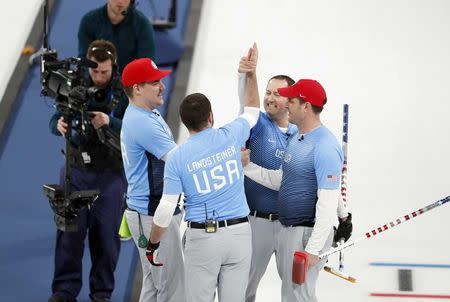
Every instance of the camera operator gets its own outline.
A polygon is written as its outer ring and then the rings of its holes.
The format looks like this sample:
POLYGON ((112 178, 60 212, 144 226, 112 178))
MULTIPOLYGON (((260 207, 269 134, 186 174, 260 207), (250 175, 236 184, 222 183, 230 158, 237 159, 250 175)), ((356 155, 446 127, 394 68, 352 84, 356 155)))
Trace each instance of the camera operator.
MULTIPOLYGON (((55 268, 52 286, 52 295, 48 301, 54 302, 61 301, 75 301, 82 287, 82 260, 84 249, 84 242, 87 232, 88 236, 92 265, 89 277, 90 295, 92 301, 109 301, 114 287, 114 273, 118 259, 120 248, 118 233, 121 218, 122 202, 126 186, 121 159, 107 146, 101 143, 96 130, 102 127, 107 127, 116 133, 120 133, 123 115, 128 104, 128 99, 122 90, 116 64, 117 53, 113 44, 105 40, 95 40, 89 46, 87 52, 87 58, 99 64, 96 68, 89 68, 85 77, 88 84, 104 92, 101 96, 92 97, 87 100, 87 111, 90 122, 82 128, 81 114, 72 118, 72 138, 70 143, 71 149, 68 161, 71 167, 71 182, 72 190, 87 190, 98 189, 101 194, 90 209, 84 208, 80 210, 79 225, 77 232, 68 232, 57 230, 55 254, 55 268)), ((68 125, 60 112, 56 112, 51 119, 49 124, 51 132, 56 135, 65 135, 68 125)), ((64 170, 62 168, 60 182, 64 185, 64 170)))

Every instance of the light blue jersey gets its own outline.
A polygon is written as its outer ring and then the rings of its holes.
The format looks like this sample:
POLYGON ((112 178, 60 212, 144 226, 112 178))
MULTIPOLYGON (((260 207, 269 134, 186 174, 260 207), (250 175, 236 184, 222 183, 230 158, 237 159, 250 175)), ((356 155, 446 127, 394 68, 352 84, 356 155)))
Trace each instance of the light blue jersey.
POLYGON ((176 195, 184 191, 185 220, 203 223, 206 218, 206 211, 209 218, 220 220, 245 217, 249 214, 249 210, 244 193, 244 179, 240 153, 240 149, 248 138, 250 133, 250 127, 248 121, 241 117, 219 129, 209 128, 193 135, 173 153, 166 163, 164 175, 164 194, 176 195))
POLYGON ((340 185, 340 179, 343 162, 343 153, 336 137, 323 125, 304 135, 296 134, 289 141, 285 154, 282 167, 283 173, 279 195, 279 218, 281 223, 286 226, 293 225, 313 226, 315 221, 315 214, 318 189, 339 189, 340 185))
POLYGON ((146 215, 153 215, 156 208, 162 195, 164 163, 161 159, 166 153, 176 147, 172 134, 168 126, 157 110, 150 111, 134 105, 130 103, 126 110, 122 123, 121 138, 121 149, 124 168, 128 183, 127 198, 128 207, 146 215))
MULTIPOLYGON (((250 158, 251 162, 268 169, 280 169, 287 144, 289 137, 298 132, 298 128, 294 125, 289 123, 288 128, 286 133, 281 130, 271 119, 267 113, 260 112, 257 124, 252 128, 250 137, 247 143, 247 148, 251 149, 250 158)), ((277 201, 278 197, 278 191, 273 190, 261 185, 245 176, 245 189, 247 201, 250 209, 265 213, 278 213, 277 201)))

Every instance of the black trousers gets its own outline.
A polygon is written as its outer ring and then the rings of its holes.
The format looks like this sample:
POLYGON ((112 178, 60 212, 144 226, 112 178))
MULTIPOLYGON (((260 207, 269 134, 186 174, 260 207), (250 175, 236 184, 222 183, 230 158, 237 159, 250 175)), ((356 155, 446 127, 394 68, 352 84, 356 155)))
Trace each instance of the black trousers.
MULTIPOLYGON (((126 181, 122 172, 89 172, 72 169, 71 178, 72 190, 83 190, 96 189, 100 190, 100 196, 89 211, 86 207, 80 211, 80 225, 77 232, 67 232, 57 231, 55 254, 55 268, 52 289, 53 294, 69 298, 77 298, 82 286, 82 261, 86 236, 87 234, 92 264, 89 277, 90 296, 110 298, 114 287, 114 273, 117 263, 120 250, 120 239, 118 233, 121 221, 123 197, 126 189, 126 181)), ((63 185, 64 169, 61 169, 60 182, 63 185)))

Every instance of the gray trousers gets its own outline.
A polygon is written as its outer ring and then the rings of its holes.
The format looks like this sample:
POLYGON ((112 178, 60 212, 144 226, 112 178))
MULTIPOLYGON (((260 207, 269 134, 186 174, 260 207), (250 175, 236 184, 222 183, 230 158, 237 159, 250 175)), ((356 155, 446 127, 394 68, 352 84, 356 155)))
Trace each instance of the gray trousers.
MULTIPOLYGON (((254 302, 256 298, 256 292, 260 281, 265 272, 271 257, 275 252, 275 257, 278 269, 278 238, 281 227, 280 221, 270 221, 267 219, 249 216, 252 232, 252 256, 248 286, 246 292, 246 302, 254 302)), ((278 271, 280 276, 281 277, 280 271, 278 271)))
POLYGON ((185 259, 186 293, 188 302, 214 302, 216 286, 218 289, 218 301, 223 302, 243 302, 245 297, 245 291, 247 287, 249 271, 251 260, 251 228, 249 223, 242 223, 227 227, 219 228, 216 233, 207 233, 202 229, 197 229, 187 228, 185 235, 185 244, 184 249, 185 259))
MULTIPOLYGON (((316 283, 320 270, 322 270, 326 262, 326 258, 321 260, 321 261, 307 271, 305 283, 301 285, 294 284, 292 281, 292 275, 293 257, 295 251, 304 251, 312 232, 313 228, 311 227, 285 227, 283 226, 279 234, 278 249, 279 255, 278 270, 281 274, 282 282, 282 302, 316 302, 317 298, 315 293, 316 283)), ((333 238, 333 231, 331 228, 330 234, 321 252, 326 251, 331 247, 333 238)))
MULTIPOLYGON (((157 261, 164 263, 162 267, 156 267, 151 265, 145 255, 145 248, 138 248, 139 228, 139 222, 137 212, 126 210, 126 214, 127 222, 135 243, 138 249, 143 273, 143 282, 139 302, 181 302, 186 301, 185 296, 183 261, 180 233, 181 214, 175 215, 162 238, 158 252, 157 261)), ((153 222, 153 216, 149 216, 141 214, 141 218, 144 235, 149 238, 153 222)))

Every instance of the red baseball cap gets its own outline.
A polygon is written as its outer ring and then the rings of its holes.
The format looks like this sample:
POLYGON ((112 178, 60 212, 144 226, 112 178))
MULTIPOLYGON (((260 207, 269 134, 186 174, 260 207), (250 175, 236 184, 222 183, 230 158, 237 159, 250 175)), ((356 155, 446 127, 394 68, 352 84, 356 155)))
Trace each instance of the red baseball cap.
POLYGON ((134 60, 125 66, 122 73, 122 82, 125 88, 127 87, 146 82, 150 82, 157 81, 166 76, 172 72, 172 70, 159 70, 157 66, 151 59, 147 58, 143 58, 134 60))
POLYGON ((291 86, 282 88, 278 88, 278 92, 281 96, 291 98, 298 97, 309 103, 318 107, 323 107, 324 100, 326 99, 326 93, 323 87, 318 81, 310 79, 301 79, 291 86))

